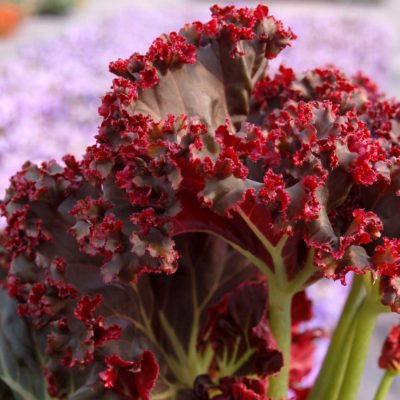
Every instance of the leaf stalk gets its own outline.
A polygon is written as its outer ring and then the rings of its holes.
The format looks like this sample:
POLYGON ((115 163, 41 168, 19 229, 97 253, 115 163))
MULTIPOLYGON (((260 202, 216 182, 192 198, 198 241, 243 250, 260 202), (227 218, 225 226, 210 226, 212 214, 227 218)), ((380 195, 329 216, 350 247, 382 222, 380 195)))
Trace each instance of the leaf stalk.
POLYGON ((376 393, 374 397, 374 400, 386 400, 390 389, 394 379, 396 375, 392 372, 388 370, 387 369, 381 379, 379 386, 376 393))

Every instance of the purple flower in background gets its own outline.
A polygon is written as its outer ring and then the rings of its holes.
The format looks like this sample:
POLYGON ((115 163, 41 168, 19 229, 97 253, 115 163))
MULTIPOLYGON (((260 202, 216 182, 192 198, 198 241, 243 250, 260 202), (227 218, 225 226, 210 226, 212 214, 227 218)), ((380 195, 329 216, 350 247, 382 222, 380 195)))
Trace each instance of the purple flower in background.
POLYGON ((291 27, 298 37, 295 45, 282 52, 276 62, 282 62, 296 70, 307 70, 316 66, 324 66, 331 64, 349 74, 355 74, 360 71, 369 76, 384 90, 387 86, 387 78, 389 70, 390 46, 390 39, 393 33, 391 29, 378 21, 367 18, 344 17, 316 15, 312 16, 306 15, 293 15, 286 17, 282 17, 287 25, 291 27))
POLYGON ((10 176, 15 173, 26 160, 30 159, 34 162, 50 159, 59 159, 65 152, 80 155, 95 135, 100 120, 96 111, 100 103, 100 96, 108 90, 111 74, 107 73, 109 61, 121 56, 129 56, 133 48, 137 51, 142 52, 148 47, 152 39, 162 32, 169 30, 186 19, 187 15, 183 13, 172 14, 167 11, 160 12, 134 8, 131 12, 111 16, 83 28, 72 26, 58 37, 21 48, 18 55, 0 64, 0 192, 3 193, 10 176))

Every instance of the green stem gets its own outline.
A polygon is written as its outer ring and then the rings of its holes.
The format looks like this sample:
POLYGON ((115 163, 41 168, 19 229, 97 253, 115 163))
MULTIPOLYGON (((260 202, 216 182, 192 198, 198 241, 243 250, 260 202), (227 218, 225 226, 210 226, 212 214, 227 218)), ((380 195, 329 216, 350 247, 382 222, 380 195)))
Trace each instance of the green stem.
POLYGON ((368 296, 363 302, 358 313, 355 323, 355 334, 352 343, 352 347, 339 396, 340 400, 356 400, 358 391, 365 365, 371 339, 375 324, 380 311, 375 302, 372 302, 368 296))
POLYGON ((274 274, 279 284, 283 285, 287 284, 287 278, 285 268, 284 261, 282 257, 282 251, 285 245, 289 235, 284 234, 280 239, 276 245, 273 245, 264 235, 240 207, 237 210, 237 212, 263 245, 272 258, 272 265, 274 270, 274 274))
POLYGON ((255 256, 250 252, 244 249, 235 243, 227 239, 221 235, 219 235, 211 231, 203 231, 205 232, 216 237, 217 237, 222 240, 229 245, 235 250, 256 266, 267 278, 269 280, 273 279, 273 273, 268 267, 262 260, 255 256))
POLYGON ((359 306, 359 300, 363 287, 363 277, 356 275, 353 280, 352 286, 342 312, 341 316, 331 339, 330 345, 317 379, 307 400, 318 400, 325 399, 331 391, 335 390, 331 384, 334 380, 333 375, 339 376, 344 371, 346 364, 339 363, 341 357, 343 357, 342 350, 345 344, 350 345, 351 341, 348 336, 350 327, 359 306))
POLYGON ((391 371, 386 370, 386 371, 382 377, 379 386, 375 395, 374 400, 386 400, 388 394, 393 381, 395 376, 391 371))
POLYGON ((278 288, 273 285, 269 285, 269 321, 271 330, 281 352, 282 352, 284 360, 284 365, 278 375, 271 378, 269 385, 269 393, 268 393, 272 400, 282 400, 287 398, 289 382, 290 352, 291 344, 291 307, 293 295, 278 289, 278 288))
POLYGON ((315 249, 309 248, 307 256, 306 261, 304 266, 294 279, 289 282, 287 287, 290 292, 295 293, 299 292, 307 287, 307 283, 310 278, 318 271, 317 267, 314 264, 314 259, 315 249))
POLYGON ((170 388, 162 392, 157 394, 153 394, 152 396, 152 400, 167 400, 175 397, 177 391, 176 388, 170 388))
POLYGON ((335 361, 336 368, 332 369, 331 373, 324 395, 324 400, 341 400, 338 398, 346 369, 349 359, 352 347, 353 340, 355 335, 356 325, 356 320, 353 320, 348 329, 341 347, 338 349, 335 361))

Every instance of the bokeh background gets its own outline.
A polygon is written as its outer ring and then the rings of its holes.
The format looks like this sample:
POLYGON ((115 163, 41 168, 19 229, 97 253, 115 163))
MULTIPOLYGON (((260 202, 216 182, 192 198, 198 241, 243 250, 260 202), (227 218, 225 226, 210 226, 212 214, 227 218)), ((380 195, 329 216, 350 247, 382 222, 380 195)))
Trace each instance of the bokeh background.
MULTIPOLYGON (((88 144, 92 143, 100 120, 97 114, 100 98, 110 86, 112 77, 108 70, 108 61, 126 57, 135 51, 144 52, 153 39, 161 33, 177 29, 186 21, 207 19, 209 6, 217 1, 195 0, 0 0, 0 197, 2 197, 10 176, 16 172, 26 160, 38 162, 48 159, 59 159, 67 152, 80 156, 88 144)), ((319 66, 334 65, 351 74, 361 71, 368 75, 390 96, 400 98, 400 0, 311 0, 307 1, 285 0, 272 0, 267 2, 272 14, 278 17, 298 35, 299 39, 270 66, 273 70, 281 63, 300 71, 319 66)), ((315 302, 315 326, 322 325, 333 329, 347 290, 338 283, 322 282, 309 291, 315 302)), ((371 400, 382 373, 376 365, 382 342, 392 323, 398 322, 398 317, 384 315, 379 321, 372 343, 368 364, 359 399, 371 400)), ((389 400, 400 400, 400 377, 393 387, 389 400)), ((321 339, 316 365, 326 349, 328 339, 321 339)), ((235 0, 234 4, 251 5, 257 2, 235 0)))

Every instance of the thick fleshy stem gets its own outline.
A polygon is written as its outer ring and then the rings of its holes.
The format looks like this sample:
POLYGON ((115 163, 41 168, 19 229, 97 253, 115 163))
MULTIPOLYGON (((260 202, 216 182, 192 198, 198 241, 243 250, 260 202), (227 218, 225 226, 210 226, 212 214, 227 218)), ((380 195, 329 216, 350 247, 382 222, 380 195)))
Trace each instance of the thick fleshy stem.
POLYGON ((355 327, 355 334, 353 338, 352 348, 350 353, 348 362, 344 377, 343 383, 340 391, 339 398, 345 400, 356 400, 357 395, 363 372, 371 338, 379 312, 376 312, 368 301, 365 301, 360 308, 355 327))
POLYGON ((355 320, 350 325, 346 333, 346 340, 342 343, 342 347, 339 349, 337 349, 338 352, 336 360, 336 368, 332 371, 330 379, 324 395, 324 400, 340 400, 339 395, 341 389, 341 385, 343 381, 350 355, 352 347, 351 348, 355 334, 356 326, 355 320))
POLYGON ((274 400, 282 400, 287 398, 289 386, 290 354, 291 342, 291 311, 293 295, 297 292, 303 289, 304 280, 307 280, 311 272, 307 276, 302 278, 300 283, 296 281, 294 287, 290 286, 288 282, 282 257, 282 251, 287 237, 282 237, 278 244, 274 246, 267 240, 245 214, 241 212, 242 217, 259 238, 270 254, 273 261, 274 272, 261 260, 254 256, 246 250, 222 237, 220 237, 255 265, 267 278, 269 298, 268 297, 269 322, 272 333, 284 358, 284 365, 278 375, 270 379, 269 392, 269 396, 274 400))
POLYGON ((355 275, 353 280, 351 289, 349 293, 336 328, 331 339, 330 345, 317 379, 309 396, 308 400, 332 399, 336 399, 344 373, 347 364, 347 360, 350 352, 351 340, 351 325, 360 303, 360 299, 363 289, 363 277, 355 275))
MULTIPOLYGON (((293 296, 297 293, 303 290, 307 286, 307 282, 316 271, 314 263, 314 249, 309 250, 303 271, 293 280, 289 281, 286 271, 285 262, 282 254, 288 238, 286 234, 281 236, 280 240, 276 244, 272 244, 263 234, 244 211, 238 207, 237 212, 242 218, 260 241, 270 255, 272 260, 272 265, 268 266, 257 260, 251 260, 264 274, 268 281, 268 289, 269 297, 268 301, 269 323, 271 330, 280 350, 283 354, 284 364, 280 372, 269 380, 269 388, 268 395, 273 400, 282 400, 287 399, 289 387, 290 358, 291 342, 291 313, 293 296)), ((244 255, 248 252, 241 251, 244 255)))
POLYGON ((284 365, 278 375, 270 379, 269 384, 269 391, 268 395, 274 400, 281 400, 286 399, 288 395, 289 383, 290 356, 291 340, 291 310, 293 294, 281 290, 273 285, 269 285, 269 321, 271 330, 278 344, 278 346, 284 357, 284 365))
POLYGON ((386 400, 391 386, 396 375, 387 369, 384 375, 383 375, 376 393, 374 397, 374 400, 386 400))
POLYGON ((379 282, 371 283, 372 279, 367 272, 365 278, 366 286, 368 294, 360 306, 355 321, 355 333, 352 342, 352 346, 341 389, 338 398, 342 400, 356 400, 359 387, 363 373, 371 339, 378 315, 385 311, 379 300, 379 282))

